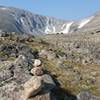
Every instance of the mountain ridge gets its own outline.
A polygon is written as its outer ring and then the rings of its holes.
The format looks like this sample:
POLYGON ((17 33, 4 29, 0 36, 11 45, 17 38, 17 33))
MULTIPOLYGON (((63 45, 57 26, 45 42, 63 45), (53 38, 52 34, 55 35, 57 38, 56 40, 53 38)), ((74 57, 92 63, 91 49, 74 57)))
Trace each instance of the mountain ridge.
POLYGON ((100 28, 99 25, 100 20, 99 15, 100 14, 95 14, 89 17, 85 18, 81 20, 76 21, 66 20, 57 19, 53 17, 44 16, 37 14, 29 12, 31 11, 26 11, 22 9, 11 7, 0 6, 0 32, 16 32, 20 34, 25 33, 34 34, 38 35, 39 34, 54 34, 61 33, 66 34, 75 32, 86 31, 98 28, 100 28))

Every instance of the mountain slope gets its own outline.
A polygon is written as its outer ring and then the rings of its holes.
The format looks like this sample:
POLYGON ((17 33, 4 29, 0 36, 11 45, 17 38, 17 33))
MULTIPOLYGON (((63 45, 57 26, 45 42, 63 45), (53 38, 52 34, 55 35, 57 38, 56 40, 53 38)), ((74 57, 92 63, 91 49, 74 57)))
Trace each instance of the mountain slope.
POLYGON ((81 32, 85 31, 89 31, 98 30, 100 27, 100 12, 98 12, 94 14, 93 15, 83 19, 74 23, 71 28, 72 28, 71 31, 80 31, 78 32, 82 31, 81 32))
POLYGON ((100 14, 99 12, 95 14, 94 15, 84 19, 77 21, 67 21, 54 18, 50 17, 43 16, 36 14, 34 14, 30 12, 16 8, 0 6, 0 31, 7 32, 16 32, 20 34, 24 33, 37 34, 48 34, 63 33, 65 34, 75 32, 83 31, 87 31, 92 29, 96 29, 100 27, 100 14))
POLYGON ((65 25, 66 21, 59 20, 54 18, 51 18, 35 14, 30 13, 30 12, 14 8, 4 7, 0 7, 0 27, 1 31, 13 32, 14 30, 14 32, 23 33, 32 33, 36 34, 40 33, 38 34, 43 33, 55 33, 60 31, 63 30, 63 27, 62 27, 64 23, 65 25))

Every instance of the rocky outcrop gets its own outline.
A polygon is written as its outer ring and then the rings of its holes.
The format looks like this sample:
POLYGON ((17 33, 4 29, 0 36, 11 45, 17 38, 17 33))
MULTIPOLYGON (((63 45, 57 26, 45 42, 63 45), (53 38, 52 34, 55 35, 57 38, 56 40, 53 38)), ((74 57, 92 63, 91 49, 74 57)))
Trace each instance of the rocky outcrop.
POLYGON ((6 62, 8 61, 0 62, 1 63, 0 66, 0 99, 3 100, 1 99, 6 100, 19 100, 19 96, 20 98, 22 87, 21 89, 21 84, 25 83, 29 78, 30 80, 31 75, 29 73, 29 69, 28 60, 26 60, 26 57, 22 55, 20 55, 14 62, 12 61, 6 62), (23 65, 27 64, 26 65, 26 66, 23 65))
MULTIPOLYGON (((29 62, 24 55, 20 55, 15 61, 11 62, 12 61, 6 62, 0 62, 0 69, 3 69, 1 70, 0 71, 0 98, 4 100, 32 100, 30 99, 35 100, 39 100, 40 97, 41 99, 42 100, 55 100, 51 98, 54 96, 52 95, 52 91, 56 86, 56 85, 49 74, 45 74, 42 68, 39 63, 37 67, 33 67, 32 70, 31 69, 32 74, 35 76, 31 76, 29 67, 29 63, 27 62, 29 62), (41 71, 40 71, 37 75, 37 69, 39 70, 42 70, 42 74, 41 71), (33 70, 34 68, 34 71, 32 71, 33 70), (38 69, 39 68, 41 69, 38 69)), ((36 64, 36 61, 35 62, 36 64)))
POLYGON ((16 39, 14 40, 15 42, 13 42, 9 43, 9 41, 6 43, 4 43, 5 39, 3 42, 2 46, 1 44, 0 47, 0 61, 5 61, 9 59, 13 58, 14 61, 18 56, 23 55, 28 59, 30 60, 31 59, 35 59, 39 57, 38 55, 38 51, 34 50, 32 50, 29 46, 25 44, 25 41, 24 43, 20 42, 16 42, 16 39))
POLYGON ((31 70, 31 72, 34 76, 29 80, 26 82, 25 81, 23 95, 21 97, 22 100, 27 100, 31 98, 33 99, 31 100, 35 100, 36 97, 37 99, 37 100, 41 99, 42 100, 46 100, 47 97, 47 100, 52 100, 51 95, 50 97, 51 93, 51 89, 52 91, 56 86, 51 77, 49 76, 51 75, 43 74, 44 72, 43 73, 43 68, 41 66, 42 64, 40 60, 38 59, 37 58, 34 62, 33 66, 34 66, 31 70))
POLYGON ((21 100, 41 100, 39 99, 44 100, 56 100, 56 96, 55 98, 52 94, 52 89, 53 91, 56 86, 54 82, 50 76, 50 75, 45 74, 41 76, 34 76, 24 84, 24 91, 22 96, 24 96, 21 98, 25 98, 21 100), (41 80, 42 78, 42 82, 41 80), (38 83, 39 81, 39 85, 38 83), (26 98, 28 99, 25 99, 26 98))

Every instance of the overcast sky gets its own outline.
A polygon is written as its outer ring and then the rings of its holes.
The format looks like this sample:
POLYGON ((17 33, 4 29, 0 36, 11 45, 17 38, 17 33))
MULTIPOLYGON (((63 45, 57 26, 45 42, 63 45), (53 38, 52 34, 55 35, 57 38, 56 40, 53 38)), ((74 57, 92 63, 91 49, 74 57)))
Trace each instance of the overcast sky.
POLYGON ((50 16, 54 17, 68 20, 79 19, 83 18, 87 16, 91 15, 97 11, 99 11, 100 9, 100 0, 0 0, 0 5, 4 6, 8 6, 20 8, 31 11, 32 12, 43 15, 50 16))

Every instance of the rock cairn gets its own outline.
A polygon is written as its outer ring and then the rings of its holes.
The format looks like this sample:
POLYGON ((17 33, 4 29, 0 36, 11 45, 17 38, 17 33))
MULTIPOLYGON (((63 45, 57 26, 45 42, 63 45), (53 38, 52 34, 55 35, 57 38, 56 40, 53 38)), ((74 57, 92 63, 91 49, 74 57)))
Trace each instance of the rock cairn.
POLYGON ((42 66, 42 62, 38 59, 37 58, 34 62, 33 66, 34 66, 31 71, 31 73, 35 76, 40 76, 44 74, 44 72, 42 66))
POLYGON ((44 82, 41 76, 44 74, 43 68, 41 67, 42 63, 39 59, 37 59, 34 61, 33 68, 32 67, 31 72, 34 76, 23 85, 24 89, 24 92, 21 98, 21 100, 27 100, 31 97, 34 96, 40 92, 44 86, 44 82))

